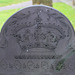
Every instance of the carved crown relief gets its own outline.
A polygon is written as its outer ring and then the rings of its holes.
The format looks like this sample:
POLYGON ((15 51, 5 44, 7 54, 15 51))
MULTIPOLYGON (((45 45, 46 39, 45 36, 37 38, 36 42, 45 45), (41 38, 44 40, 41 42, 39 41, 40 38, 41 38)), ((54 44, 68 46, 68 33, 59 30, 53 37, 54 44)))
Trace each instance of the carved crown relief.
POLYGON ((29 49, 36 48, 44 48, 49 50, 53 50, 54 51, 57 47, 59 42, 63 40, 67 39, 66 42, 70 42, 68 41, 71 40, 72 37, 70 36, 75 34, 71 33, 73 32, 71 25, 69 22, 62 14, 55 10, 54 9, 45 7, 46 8, 40 7, 35 7, 37 6, 31 8, 30 6, 28 9, 24 10, 24 9, 19 12, 18 12, 9 19, 5 24, 2 30, 2 33, 6 39, 9 38, 11 37, 9 36, 15 37, 16 41, 23 52, 24 51, 25 51, 29 49), (33 11, 31 10, 32 8, 33 10, 33 11))
POLYGON ((24 28, 20 30, 19 32, 17 32, 17 34, 16 34, 16 38, 19 45, 20 45, 21 49, 26 50, 31 48, 46 48, 50 50, 54 50, 56 47, 60 39, 62 39, 62 35, 60 33, 59 34, 55 32, 58 32, 57 30, 55 31, 55 29, 51 29, 51 28, 40 27, 40 29, 37 28, 37 26, 33 26, 34 27, 24 28), (34 30, 32 28, 34 28, 34 30), (51 30, 50 29, 51 29, 51 30), (52 31, 51 31, 52 30, 52 31), (54 31, 53 31, 54 30, 54 31))

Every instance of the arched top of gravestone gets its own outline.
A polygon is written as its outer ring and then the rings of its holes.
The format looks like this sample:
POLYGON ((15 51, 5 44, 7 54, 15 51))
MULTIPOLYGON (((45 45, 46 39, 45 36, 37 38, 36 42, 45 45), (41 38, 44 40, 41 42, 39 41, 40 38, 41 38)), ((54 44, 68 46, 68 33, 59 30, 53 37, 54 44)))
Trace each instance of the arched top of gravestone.
MULTIPOLYGON (((29 51, 29 50, 33 52, 34 50, 36 48, 37 48, 36 50, 40 48, 42 49, 43 48, 51 51, 51 52, 55 51, 56 54, 59 55, 63 54, 66 50, 67 45, 71 42, 73 41, 74 37, 75 33, 74 35, 74 30, 69 20, 60 12, 50 7, 41 5, 37 6, 38 5, 34 6, 33 6, 25 8, 19 11, 9 18, 4 25, 1 32, 3 37, 7 40, 8 44, 11 43, 9 44, 20 46, 18 47, 16 48, 16 47, 14 46, 16 50, 29 51), (13 41, 13 42, 10 41, 14 40, 13 41), (31 49, 32 49, 34 49, 32 51, 31 49), (19 48, 18 50, 17 48, 19 48)), ((43 51, 41 50, 40 50, 41 52, 43 51)), ((45 51, 47 50, 42 50, 45 51)), ((6 44, 5 46, 7 46, 6 44)), ((36 52, 37 54, 37 51, 36 52)))
MULTIPOLYGON (((57 75, 57 71, 55 71, 61 69, 62 65, 64 61, 61 59, 65 58, 66 59, 70 54, 70 52, 75 52, 71 49, 68 49, 67 46, 74 41, 75 33, 74 35, 74 30, 69 20, 60 12, 50 7, 46 6, 36 5, 37 6, 33 6, 25 8, 19 11, 9 18, 4 25, 1 31, 0 42, 0 74, 3 75, 57 75), (62 61, 59 61, 60 60, 62 61)), ((67 68, 70 68, 69 71, 71 68, 67 66, 67 68)), ((60 72, 58 74, 59 75, 62 73, 60 72)), ((63 71, 62 71, 62 72, 66 73, 63 71)), ((72 46, 74 46, 73 44, 72 46)), ((69 63, 68 64, 69 66, 69 63)))

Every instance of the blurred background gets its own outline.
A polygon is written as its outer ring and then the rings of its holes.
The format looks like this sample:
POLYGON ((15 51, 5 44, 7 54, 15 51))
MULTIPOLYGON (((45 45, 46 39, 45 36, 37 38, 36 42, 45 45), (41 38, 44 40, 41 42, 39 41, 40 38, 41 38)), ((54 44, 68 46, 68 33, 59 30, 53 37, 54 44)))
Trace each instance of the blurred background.
POLYGON ((61 12, 69 19, 72 24, 75 30, 75 0, 0 0, 0 32, 3 25, 10 16, 13 15, 13 14, 21 9, 31 5, 39 4, 38 5, 40 4, 43 5, 47 5, 56 9, 61 12))

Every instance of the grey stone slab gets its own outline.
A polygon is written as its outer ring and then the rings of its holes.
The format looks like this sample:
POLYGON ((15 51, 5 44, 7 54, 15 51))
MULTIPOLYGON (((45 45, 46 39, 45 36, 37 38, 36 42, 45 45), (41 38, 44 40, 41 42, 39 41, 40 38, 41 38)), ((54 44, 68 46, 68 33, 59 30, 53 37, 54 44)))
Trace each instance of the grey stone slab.
POLYGON ((66 58, 68 54, 72 52, 74 48, 73 47, 75 44, 72 45, 73 42, 75 37, 74 30, 69 20, 60 12, 52 8, 47 6, 37 5, 35 6, 31 6, 23 9, 19 11, 10 17, 6 22, 3 27, 1 31, 0 46, 0 74, 3 75, 57 75, 55 74, 59 75, 63 72, 63 68, 61 68, 62 70, 57 72, 56 66, 57 67, 58 67, 57 64, 60 60, 64 59, 68 60, 66 58))

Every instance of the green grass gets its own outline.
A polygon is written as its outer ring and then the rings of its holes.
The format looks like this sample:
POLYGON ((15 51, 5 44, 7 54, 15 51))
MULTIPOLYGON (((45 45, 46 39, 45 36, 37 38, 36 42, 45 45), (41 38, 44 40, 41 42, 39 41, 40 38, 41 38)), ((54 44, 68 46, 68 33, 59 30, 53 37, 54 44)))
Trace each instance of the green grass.
POLYGON ((30 1, 28 0, 0 0, 0 7, 9 5, 16 4, 21 2, 30 1))
MULTIPOLYGON (((68 18, 72 24, 75 30, 75 9, 74 9, 70 6, 66 4, 62 3, 54 3, 54 8, 58 10, 68 17, 68 18)), ((20 9, 15 9, 2 11, 0 13, 0 31, 2 27, 5 22, 10 16, 22 8, 18 8, 20 9)))
POLYGON ((54 3, 53 7, 61 12, 69 19, 72 24, 75 30, 75 9, 68 5, 64 3, 54 3))

